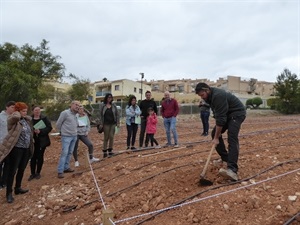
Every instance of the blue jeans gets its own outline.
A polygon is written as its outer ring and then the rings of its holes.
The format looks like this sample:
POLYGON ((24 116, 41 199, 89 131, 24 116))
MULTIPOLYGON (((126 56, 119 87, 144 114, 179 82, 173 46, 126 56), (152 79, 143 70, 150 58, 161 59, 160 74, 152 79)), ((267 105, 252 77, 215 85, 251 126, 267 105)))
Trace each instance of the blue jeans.
POLYGON ((61 137, 62 147, 61 155, 59 160, 58 169, 58 173, 63 173, 65 169, 66 170, 70 168, 69 165, 72 153, 73 153, 75 144, 77 140, 77 135, 75 136, 63 136, 61 137))
POLYGON ((170 145, 171 145, 171 136, 170 131, 172 131, 175 144, 176 146, 178 143, 178 137, 176 129, 176 117, 171 117, 169 118, 164 118, 164 126, 166 131, 167 139, 167 144, 170 145))
POLYGON ((201 111, 200 115, 203 127, 203 134, 208 134, 209 128, 209 120, 210 112, 208 111, 201 111))

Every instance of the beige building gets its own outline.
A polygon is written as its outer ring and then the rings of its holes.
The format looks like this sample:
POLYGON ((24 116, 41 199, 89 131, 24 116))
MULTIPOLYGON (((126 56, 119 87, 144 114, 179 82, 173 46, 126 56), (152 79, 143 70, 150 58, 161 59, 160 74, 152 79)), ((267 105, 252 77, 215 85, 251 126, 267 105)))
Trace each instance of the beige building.
POLYGON ((137 100, 144 99, 145 93, 146 91, 150 91, 151 87, 145 83, 138 82, 127 79, 120 79, 122 80, 108 81, 98 81, 91 84, 93 92, 91 98, 90 96, 90 101, 93 103, 97 103, 103 101, 104 98, 107 93, 111 93, 114 97, 114 101, 121 101, 125 98, 130 95, 135 95, 137 99, 137 100))

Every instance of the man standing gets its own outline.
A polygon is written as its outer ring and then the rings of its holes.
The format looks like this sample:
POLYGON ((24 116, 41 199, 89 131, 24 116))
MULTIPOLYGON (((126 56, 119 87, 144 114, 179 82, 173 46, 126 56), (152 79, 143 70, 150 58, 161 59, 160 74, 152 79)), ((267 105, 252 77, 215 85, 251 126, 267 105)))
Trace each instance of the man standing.
POLYGON ((171 136, 170 131, 172 131, 174 140, 174 147, 179 147, 178 144, 178 137, 176 127, 176 118, 179 112, 179 109, 178 102, 174 99, 170 97, 170 94, 167 90, 164 94, 164 101, 162 102, 161 109, 161 114, 163 118, 165 130, 166 130, 167 140, 167 146, 170 146, 171 144, 171 136))
POLYGON ((209 104, 213 112, 216 124, 212 132, 212 143, 216 146, 216 150, 221 157, 220 164, 224 161, 227 162, 227 169, 220 168, 219 174, 225 178, 230 180, 237 181, 239 176, 237 175, 238 169, 239 143, 238 135, 240 130, 241 125, 245 119, 246 115, 246 111, 245 107, 241 101, 237 97, 230 93, 224 90, 209 86, 205 83, 198 83, 195 90, 196 94, 197 94, 209 104), (222 135, 228 129, 227 136, 228 134, 228 153, 223 140, 222 135))
POLYGON ((199 104, 200 110, 200 117, 202 122, 203 130, 203 134, 202 132, 201 136, 208 136, 209 126, 210 107, 210 105, 208 104, 202 99, 199 104))
POLYGON ((144 143, 145 137, 146 124, 147 124, 148 110, 150 108, 152 108, 157 115, 157 106, 155 102, 151 98, 151 93, 150 91, 146 91, 145 95, 146 99, 142 100, 139 105, 140 109, 142 113, 141 114, 141 127, 139 139, 139 147, 142 148, 144 143))
MULTIPOLYGON (((8 134, 7 121, 8 116, 12 114, 15 110, 15 103, 14 101, 10 101, 6 103, 6 110, 3 110, 0 114, 0 145, 3 141, 3 140, 6 136, 8 134)), ((7 167, 5 164, 5 160, 1 162, 0 163, 0 189, 5 187, 6 186, 7 172, 7 167)))
POLYGON ((74 170, 70 168, 70 165, 69 165, 72 153, 73 153, 75 144, 77 140, 77 128, 78 124, 76 114, 78 111, 80 105, 79 101, 72 101, 70 108, 71 109, 64 110, 60 115, 57 121, 56 126, 57 130, 60 131, 61 136, 62 148, 61 154, 58 166, 58 178, 64 178, 64 177, 63 173, 67 173, 74 172, 74 170))

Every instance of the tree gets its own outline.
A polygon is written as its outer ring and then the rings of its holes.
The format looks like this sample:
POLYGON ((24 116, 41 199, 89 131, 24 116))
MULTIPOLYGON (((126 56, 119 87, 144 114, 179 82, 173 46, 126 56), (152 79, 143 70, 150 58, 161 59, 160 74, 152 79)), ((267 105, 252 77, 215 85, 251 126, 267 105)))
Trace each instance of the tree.
POLYGON ((43 101, 41 92, 42 90, 42 84, 44 80, 56 80, 63 77, 65 68, 63 64, 59 62, 60 57, 52 55, 49 50, 48 43, 46 40, 42 40, 41 45, 35 48, 27 44, 19 48, 19 47, 10 43, 5 43, 4 45, 0 45, 0 77, 1 81, 0 86, 1 91, 0 104, 3 106, 8 100, 23 101, 29 104, 35 103, 39 104, 43 101))
POLYGON ((251 108, 255 107, 253 106, 252 99, 247 99, 246 103, 246 107, 249 108, 253 107, 251 108))
POLYGON ((299 88, 299 81, 296 74, 292 74, 288 69, 284 69, 284 70, 281 74, 277 76, 277 81, 274 86, 274 88, 276 91, 276 95, 279 100, 277 106, 277 110, 278 110, 284 113, 292 113, 299 112, 300 105, 299 100, 300 91, 299 88))
POLYGON ((254 108, 258 108, 263 102, 261 98, 262 97, 255 97, 252 99, 252 103, 254 107, 254 108))
POLYGON ((68 92, 69 95, 72 100, 77 100, 79 101, 88 100, 88 97, 91 95, 90 82, 88 79, 82 79, 76 78, 76 79, 75 83, 73 83, 71 88, 68 92))

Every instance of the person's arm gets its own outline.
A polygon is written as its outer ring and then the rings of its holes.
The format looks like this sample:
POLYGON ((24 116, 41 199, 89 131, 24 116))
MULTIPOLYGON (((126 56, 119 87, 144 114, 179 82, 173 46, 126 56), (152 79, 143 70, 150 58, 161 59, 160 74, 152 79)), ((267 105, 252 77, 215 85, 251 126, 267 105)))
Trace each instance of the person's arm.
POLYGON ((177 100, 174 99, 174 108, 175 112, 174 113, 174 117, 178 117, 177 116, 179 112, 179 106, 177 100))
POLYGON ((157 113, 158 115, 158 111, 157 106, 155 101, 153 101, 153 109, 156 115, 157 113))
POLYGON ((59 131, 61 131, 62 124, 65 119, 65 116, 66 112, 64 111, 62 112, 61 112, 59 117, 56 123, 56 127, 57 131, 61 132, 59 131))
POLYGON ((43 117, 42 119, 46 126, 45 128, 41 129, 40 130, 40 135, 48 135, 51 131, 53 129, 51 123, 47 117, 43 117))

